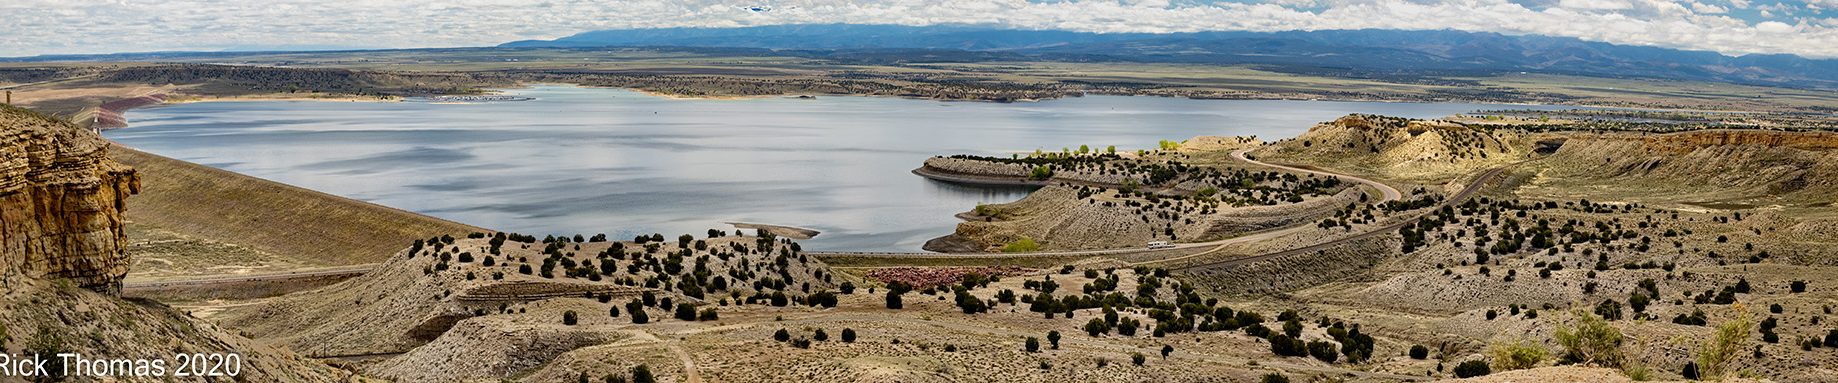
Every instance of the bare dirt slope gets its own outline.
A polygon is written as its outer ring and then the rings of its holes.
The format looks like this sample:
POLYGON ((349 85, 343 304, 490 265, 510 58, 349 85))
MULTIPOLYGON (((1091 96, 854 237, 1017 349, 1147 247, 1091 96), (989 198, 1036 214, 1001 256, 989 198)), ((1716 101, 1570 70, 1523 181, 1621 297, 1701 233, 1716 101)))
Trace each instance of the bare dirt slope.
POLYGON ((1595 193, 1618 199, 1645 198, 1656 202, 1669 201, 1718 209, 1763 207, 1774 205, 1794 207, 1829 206, 1838 190, 1838 133, 1707 130, 1653 135, 1621 134, 1570 134, 1548 160, 1535 163, 1541 172, 1526 193, 1557 196, 1595 193))
POLYGON ((0 312, 0 349, 17 355, 22 353, 71 352, 97 358, 166 359, 169 377, 176 366, 174 355, 181 353, 238 353, 244 362, 236 381, 255 382, 329 382, 348 381, 352 374, 304 357, 287 350, 263 345, 216 326, 190 317, 157 302, 125 300, 57 283, 43 283, 32 287, 0 292, 0 303, 10 308, 0 312))
MULTIPOLYGON (((486 238, 455 239, 450 245, 438 240, 424 241, 425 247, 399 251, 375 272, 335 285, 276 298, 263 304, 230 310, 221 316, 223 322, 275 343, 316 356, 337 356, 406 352, 441 336, 457 323, 490 314, 544 312, 558 320, 561 312, 584 301, 604 305, 589 298, 605 297, 614 306, 648 293, 656 297, 675 297, 675 302, 700 303, 746 299, 756 292, 774 289, 799 296, 835 289, 821 261, 798 254, 785 256, 773 247, 760 247, 762 237, 726 237, 699 240, 701 250, 679 249, 676 243, 649 242, 655 249, 632 242, 524 242, 486 238), (684 272, 701 276, 697 279, 671 279, 684 272)), ((581 315, 607 316, 607 308, 577 309, 581 315)), ((667 318, 672 312, 652 311, 653 318, 667 318)))
POLYGON ((238 174, 117 146, 110 154, 112 158, 135 167, 144 175, 143 189, 125 218, 133 225, 145 225, 199 240, 200 244, 233 244, 259 252, 277 255, 295 263, 324 266, 372 263, 380 261, 414 239, 443 235, 459 235, 486 230, 471 226, 238 174))
POLYGON ((1439 121, 1367 115, 1351 115, 1317 125, 1298 137, 1276 141, 1249 153, 1259 160, 1276 163, 1315 166, 1385 179, 1420 184, 1441 184, 1482 169, 1532 158, 1536 134, 1439 121))
MULTIPOLYGON (((195 320, 159 303, 117 298, 128 264, 122 215, 127 200, 140 185, 135 170, 108 159, 109 144, 92 131, 24 109, 0 105, 0 189, 0 307, 0 351, 16 359, 29 354, 51 360, 41 381, 58 381, 75 374, 77 379, 111 381, 153 375, 145 380, 178 377, 178 353, 241 353, 238 381, 267 382, 325 382, 342 380, 350 375, 282 350, 264 347, 232 333, 195 320), (76 353, 90 359, 129 360, 127 368, 117 363, 64 366, 60 354, 76 353), (147 370, 134 371, 134 360, 146 360, 147 370), (155 371, 151 360, 160 360, 166 367, 155 371)), ((6 379, 23 381, 20 364, 13 364, 6 379)))

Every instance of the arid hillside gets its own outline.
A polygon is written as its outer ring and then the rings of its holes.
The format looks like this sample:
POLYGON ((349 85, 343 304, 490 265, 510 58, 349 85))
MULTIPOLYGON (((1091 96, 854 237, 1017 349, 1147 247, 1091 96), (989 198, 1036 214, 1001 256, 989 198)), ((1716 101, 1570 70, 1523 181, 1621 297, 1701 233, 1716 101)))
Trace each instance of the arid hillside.
POLYGON ((1257 159, 1275 163, 1310 165, 1416 184, 1441 184, 1486 168, 1525 160, 1535 156, 1537 135, 1529 132, 1450 122, 1367 115, 1351 115, 1314 126, 1296 138, 1279 140, 1249 153, 1257 159))
POLYGON ((485 231, 476 227, 180 161, 127 148, 117 148, 110 153, 111 158, 135 167, 143 176, 141 194, 125 217, 130 225, 143 225, 146 230, 178 233, 188 247, 205 253, 212 244, 230 244, 269 256, 274 267, 257 268, 268 271, 285 271, 284 265, 328 266, 376 263, 414 239, 485 231))
POLYGON ((1752 208, 1773 206, 1796 207, 1828 207, 1838 193, 1838 134, 1827 132, 1790 132, 1710 130, 1660 134, 1583 134, 1569 135, 1550 145, 1562 145, 1548 159, 1535 164, 1540 172, 1530 183, 1527 193, 1578 193, 1572 190, 1596 191, 1629 199, 1658 198, 1715 209, 1752 208))
POLYGON ((948 182, 1048 185, 1016 202, 978 206, 957 216, 967 221, 958 225, 954 234, 933 241, 927 248, 940 251, 989 251, 1082 250, 1139 247, 1152 241, 1197 242, 1220 239, 1310 221, 1348 204, 1372 198, 1362 189, 1337 177, 1266 169, 1251 164, 1237 163, 1221 166, 1199 163, 1189 154, 1257 146, 1256 140, 1244 137, 1204 137, 1193 140, 1193 148, 1181 149, 1182 144, 1169 142, 1160 150, 1118 154, 1113 152, 1043 153, 1011 158, 967 156, 935 157, 913 172, 933 179, 948 182))
MULTIPOLYGON (((333 356, 407 352, 438 338, 455 325, 489 315, 540 316, 525 312, 538 307, 559 319, 559 307, 575 307, 576 299, 587 298, 616 306, 643 297, 648 307, 659 307, 658 298, 686 306, 715 307, 715 302, 804 301, 811 295, 835 290, 834 278, 820 262, 799 253, 793 245, 767 237, 724 236, 698 239, 643 238, 643 242, 609 241, 602 237, 576 242, 566 238, 550 238, 543 242, 519 234, 478 234, 461 240, 448 236, 419 240, 390 259, 378 270, 343 283, 275 299, 260 305, 234 309, 223 315, 224 323, 262 335, 267 339, 316 356, 333 356)), ((650 314, 661 319, 670 316, 674 307, 662 307, 650 314)), ((606 307, 581 308, 582 313, 606 316, 606 307)))
MULTIPOLYGON (((1535 132, 1508 124, 1430 122, 1353 116, 1314 128, 1309 134, 1252 152, 1260 159, 1366 174, 1407 185, 1448 178, 1456 183, 1424 186, 1434 191, 1479 184, 1479 195, 1440 207, 1374 214, 1378 220, 1356 220, 1371 208, 1357 207, 1296 236, 1315 240, 1278 240, 1223 250, 1218 260, 1188 263, 1182 270, 1195 284, 1221 293, 1288 302, 1306 307, 1302 312, 1351 316, 1390 336, 1436 345, 1450 366, 1475 359, 1497 371, 1577 361, 1576 346, 1563 340, 1566 332, 1591 327, 1625 338, 1600 351, 1616 359, 1585 363, 1620 368, 1622 376, 1661 379, 1750 376, 1797 382, 1829 381, 1838 373, 1828 367, 1838 362, 1824 345, 1838 336, 1828 319, 1837 301, 1822 283, 1836 276, 1830 182, 1835 146, 1829 133, 1752 130, 1704 130, 1673 133, 1605 132, 1583 123, 1567 126, 1540 125, 1535 132), (1385 235, 1340 242, 1311 251, 1241 263, 1230 259, 1294 248, 1326 238, 1382 229, 1385 235), (1501 352, 1542 353, 1523 366, 1501 358, 1501 352), (1499 168, 1499 178, 1466 181, 1463 174, 1499 168), (1434 135, 1436 129, 1460 131, 1479 139, 1454 140, 1434 135)), ((1512 375, 1523 377, 1547 376, 1542 372, 1512 375)))
MULTIPOLYGON (((157 302, 116 298, 128 266, 122 215, 128 198, 139 188, 136 170, 106 158, 111 145, 89 130, 11 106, 0 108, 0 150, 7 160, 0 164, 0 276, 0 314, 0 350, 10 355, 76 353, 99 358, 160 359, 173 364, 175 354, 239 352, 246 362, 239 380, 258 382, 332 382, 346 379, 351 375, 282 350, 267 347, 191 318, 157 302)), ((62 361, 46 368, 52 380, 66 377, 62 361)), ((132 377, 133 371, 113 371, 100 378, 110 380, 132 377)))

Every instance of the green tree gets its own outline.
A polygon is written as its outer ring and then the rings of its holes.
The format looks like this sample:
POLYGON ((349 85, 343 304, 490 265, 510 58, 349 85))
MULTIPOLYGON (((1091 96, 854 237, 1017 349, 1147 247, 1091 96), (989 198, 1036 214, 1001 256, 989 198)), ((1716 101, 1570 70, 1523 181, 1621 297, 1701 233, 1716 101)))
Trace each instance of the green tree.
POLYGON ((1030 353, 1034 353, 1039 351, 1040 344, 1038 339, 1034 337, 1028 337, 1025 341, 1025 350, 1030 353))
POLYGON ((1283 334, 1275 334, 1269 336, 1270 345, 1273 353, 1280 356, 1297 357, 1308 356, 1308 352, 1306 343, 1298 339, 1293 338, 1283 334))
POLYGON ((648 315, 644 309, 643 303, 636 299, 626 304, 627 311, 629 312, 632 323, 637 324, 644 324, 649 322, 648 315))
POLYGON ((1419 360, 1423 360, 1427 358, 1429 352, 1428 348, 1422 345, 1412 345, 1409 350, 1409 357, 1413 359, 1419 360))
POLYGON ((845 328, 841 334, 841 340, 846 343, 853 343, 856 339, 857 336, 856 331, 851 328, 845 328))
POLYGON ((1035 180, 1045 180, 1049 179, 1054 175, 1054 171, 1052 167, 1048 165, 1041 165, 1034 168, 1030 171, 1029 178, 1035 180))
POLYGON ((1047 339, 1050 344, 1050 348, 1055 350, 1060 349, 1059 342, 1061 338, 1060 332, 1056 330, 1050 330, 1047 335, 1047 339))
POLYGON ((635 383, 654 383, 656 382, 655 378, 647 365, 641 364, 631 368, 632 382, 635 383))
POLYGON ((885 306, 889 309, 902 309, 903 305, 902 292, 891 288, 886 292, 885 299, 885 306))
POLYGON ((570 310, 564 312, 562 320, 563 324, 572 326, 577 324, 578 320, 578 314, 574 311, 570 310))
POLYGON ((1622 305, 1618 302, 1609 298, 1600 303, 1595 309, 1595 313, 1605 319, 1611 321, 1622 319, 1622 305))
POLYGON ((1083 328, 1088 334, 1088 336, 1095 337, 1108 333, 1109 329, 1106 323, 1101 318, 1093 318, 1084 325, 1083 328))
POLYGON ((1487 363, 1487 362, 1479 360, 1471 360, 1458 364, 1454 371, 1457 377, 1462 378, 1466 378, 1489 375, 1492 372, 1487 363))
POLYGON ((1339 353, 1333 343, 1322 341, 1313 341, 1306 344, 1307 353, 1315 358, 1324 362, 1331 363, 1335 362, 1339 357, 1339 353))

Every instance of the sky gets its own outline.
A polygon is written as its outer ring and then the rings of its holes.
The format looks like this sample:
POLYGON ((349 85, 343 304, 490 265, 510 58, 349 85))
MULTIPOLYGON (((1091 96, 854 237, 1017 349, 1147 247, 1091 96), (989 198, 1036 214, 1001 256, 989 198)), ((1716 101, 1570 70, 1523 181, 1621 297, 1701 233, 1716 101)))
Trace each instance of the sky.
POLYGON ((1273 31, 1345 29, 1441 29, 1573 37, 1611 43, 1715 51, 1725 54, 1786 53, 1818 58, 1838 58, 1838 0, 1221 0, 887 0, 601 1, 579 0, 273 0, 251 1, 174 0, 170 1, 0 0, 0 56, 18 56, 162 51, 287 50, 488 46, 515 40, 551 39, 591 30, 669 27, 724 27, 809 23, 897 24, 905 25, 982 24, 1027 29, 1053 29, 1096 32, 1273 31))

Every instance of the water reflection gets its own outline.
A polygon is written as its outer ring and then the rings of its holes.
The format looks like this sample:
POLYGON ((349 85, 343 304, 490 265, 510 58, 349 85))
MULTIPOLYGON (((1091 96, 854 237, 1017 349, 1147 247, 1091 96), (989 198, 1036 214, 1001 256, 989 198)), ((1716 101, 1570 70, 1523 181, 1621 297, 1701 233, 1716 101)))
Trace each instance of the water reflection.
POLYGON ((536 100, 459 105, 430 103, 218 102, 173 105, 130 112, 131 128, 106 132, 110 138, 158 154, 485 227, 536 234, 604 233, 622 238, 651 233, 698 233, 734 221, 802 226, 824 231, 807 246, 816 249, 915 250, 927 239, 949 233, 958 221, 952 215, 983 203, 1007 202, 1024 197, 1030 188, 995 188, 928 181, 908 173, 930 155, 965 153, 991 155, 1116 144, 1122 150, 1151 147, 1160 139, 1182 139, 1198 135, 1256 135, 1267 138, 1293 137, 1314 123, 1354 112, 1430 118, 1499 105, 1195 100, 1147 97, 1089 97, 1019 104, 948 102, 870 97, 822 97, 817 99, 671 100, 620 90, 547 86, 511 91, 536 100))

